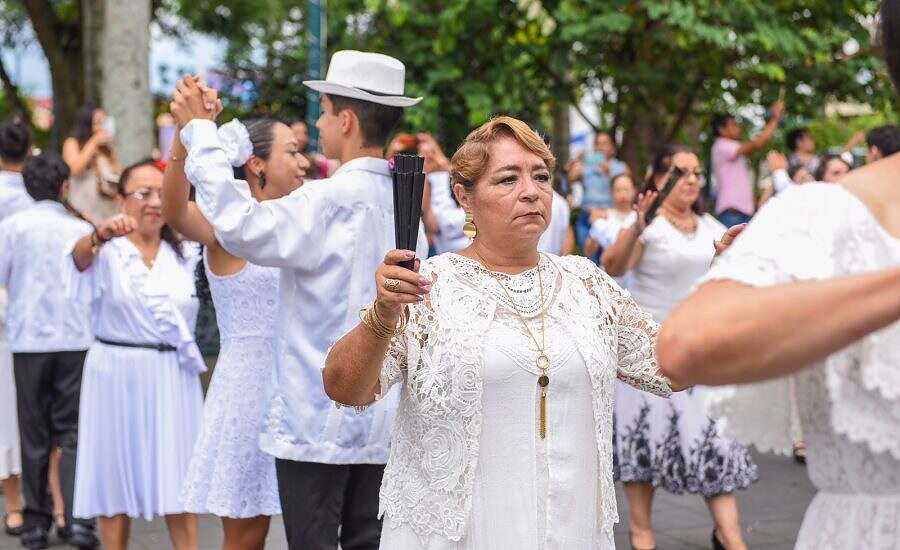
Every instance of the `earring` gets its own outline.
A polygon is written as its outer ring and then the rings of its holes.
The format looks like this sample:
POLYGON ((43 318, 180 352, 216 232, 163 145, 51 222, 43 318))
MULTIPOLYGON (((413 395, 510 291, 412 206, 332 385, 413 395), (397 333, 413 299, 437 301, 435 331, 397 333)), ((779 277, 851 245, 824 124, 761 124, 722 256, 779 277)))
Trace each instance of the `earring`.
POLYGON ((473 216, 470 212, 467 211, 465 217, 465 223, 463 228, 463 232, 465 236, 471 239, 475 238, 477 233, 477 229, 474 223, 473 216))
POLYGON ((259 183, 260 189, 264 188, 266 184, 266 176, 264 171, 261 171, 259 175, 259 183))

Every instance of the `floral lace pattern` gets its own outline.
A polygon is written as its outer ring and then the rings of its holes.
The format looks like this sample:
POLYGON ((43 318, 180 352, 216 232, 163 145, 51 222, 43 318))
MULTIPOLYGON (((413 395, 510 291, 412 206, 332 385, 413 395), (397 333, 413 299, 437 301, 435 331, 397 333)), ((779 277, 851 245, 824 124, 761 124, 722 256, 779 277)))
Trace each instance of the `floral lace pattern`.
MULTIPOLYGON (((900 379, 900 324, 895 323, 830 356, 818 366, 794 374, 793 389, 786 378, 746 387, 726 388, 711 402, 715 411, 728 415, 727 430, 746 442, 785 451, 790 442, 789 401, 785 398, 794 390, 809 458, 808 471, 811 481, 820 491, 808 510, 796 545, 796 549, 895 548, 900 537, 900 379)), ((838 185, 812 185, 786 191, 772 206, 764 209, 736 243, 714 267, 707 279, 729 279, 757 287, 798 280, 824 279, 900 266, 900 241, 884 231, 865 206, 857 198, 838 185)))
MULTIPOLYGON (((392 439, 392 448, 381 491, 381 514, 386 514, 394 527, 405 523, 423 540, 434 533, 458 542, 464 534, 472 504, 472 488, 479 451, 482 381, 481 351, 487 326, 501 316, 508 316, 507 299, 494 277, 478 263, 455 254, 446 254, 423 262, 420 272, 434 283, 427 301, 413 307, 405 333, 392 341, 382 372, 381 395, 397 382, 403 383, 392 439)), ((541 301, 565 322, 565 327, 588 367, 592 387, 598 461, 606 473, 600 483, 602 525, 610 528, 618 519, 612 481, 612 405, 615 376, 643 390, 667 397, 671 392, 668 381, 659 373, 652 350, 658 327, 613 281, 586 259, 543 255, 539 267, 511 278, 497 274, 514 290, 516 305, 538 304, 525 310, 530 317, 539 314, 541 301), (543 300, 538 292, 538 268, 545 288, 543 300)), ((506 321, 505 326, 522 328, 506 321)))
POLYGON ((240 272, 229 276, 217 276, 206 267, 211 291, 217 310, 222 346, 204 406, 203 423, 186 479, 183 494, 186 510, 199 513, 210 513, 223 517, 244 518, 281 513, 275 470, 274 458, 260 450, 258 441, 269 402, 270 384, 276 355, 274 338, 277 310, 279 269, 248 264, 240 272))

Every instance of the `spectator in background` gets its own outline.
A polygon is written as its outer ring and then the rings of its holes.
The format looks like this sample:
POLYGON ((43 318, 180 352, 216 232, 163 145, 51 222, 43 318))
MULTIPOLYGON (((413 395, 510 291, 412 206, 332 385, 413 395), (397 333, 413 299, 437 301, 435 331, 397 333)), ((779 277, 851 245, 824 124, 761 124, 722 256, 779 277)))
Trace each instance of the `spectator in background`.
POLYGON ((820 164, 815 173, 815 180, 821 182, 834 183, 842 176, 848 173, 852 168, 848 162, 840 155, 834 154, 829 154, 822 157, 820 164))
POLYGON ((764 180, 762 192, 758 204, 759 209, 771 198, 779 194, 792 185, 809 183, 815 181, 813 174, 803 164, 789 165, 788 158, 776 151, 770 151, 767 156, 766 164, 771 175, 764 180))
POLYGON ((806 127, 792 129, 785 137, 787 147, 790 153, 787 159, 789 167, 803 167, 810 173, 815 173, 820 161, 819 157, 816 153, 816 143, 806 127))
POLYGON ((0 221, 12 214, 31 205, 34 201, 26 191, 21 172, 25 161, 32 148, 32 138, 30 130, 26 125, 15 123, 7 123, 0 126, 0 221))
POLYGON ((868 148, 866 162, 871 163, 891 155, 900 150, 900 127, 893 125, 885 125, 872 129, 866 136, 866 140, 868 148))
POLYGON ((716 213, 722 223, 728 227, 749 221, 755 211, 753 183, 747 157, 767 144, 771 139, 780 121, 784 111, 784 103, 778 100, 771 108, 772 116, 762 131, 749 141, 741 142, 742 129, 740 124, 734 116, 727 114, 720 114, 713 119, 712 126, 713 133, 716 137, 711 152, 712 173, 717 186, 716 213))
POLYGON ((581 164, 580 171, 580 180, 583 186, 584 194, 581 204, 581 213, 576 223, 575 235, 578 246, 583 247, 589 235, 591 224, 591 213, 601 209, 608 209, 612 207, 612 201, 610 181, 614 177, 627 171, 627 167, 625 163, 616 158, 617 149, 613 136, 609 131, 600 130, 595 137, 594 152, 587 156, 581 164))
POLYGON ((304 119, 296 119, 288 125, 294 133, 302 153, 307 159, 310 165, 304 179, 308 181, 330 177, 339 165, 339 161, 332 159, 328 159, 323 155, 317 152, 313 152, 309 151, 309 132, 308 125, 304 119))
POLYGON ((75 128, 63 144, 62 155, 71 172, 69 200, 74 207, 85 215, 92 223, 99 223, 114 214, 117 210, 115 202, 117 181, 122 170, 112 145, 114 126, 112 119, 108 118, 103 110, 89 104, 84 106, 78 111, 75 128))

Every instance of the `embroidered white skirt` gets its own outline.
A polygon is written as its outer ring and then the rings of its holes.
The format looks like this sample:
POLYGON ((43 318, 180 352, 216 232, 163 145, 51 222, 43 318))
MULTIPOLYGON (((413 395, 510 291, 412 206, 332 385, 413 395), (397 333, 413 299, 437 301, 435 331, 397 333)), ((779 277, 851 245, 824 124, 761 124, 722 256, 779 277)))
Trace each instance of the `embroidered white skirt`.
POLYGON ((89 351, 85 362, 80 405, 79 434, 74 511, 75 517, 86 518, 123 514, 150 520, 156 515, 178 514, 185 511, 180 495, 200 426, 202 411, 202 391, 199 376, 179 367, 176 353, 112 346, 95 343, 89 351))

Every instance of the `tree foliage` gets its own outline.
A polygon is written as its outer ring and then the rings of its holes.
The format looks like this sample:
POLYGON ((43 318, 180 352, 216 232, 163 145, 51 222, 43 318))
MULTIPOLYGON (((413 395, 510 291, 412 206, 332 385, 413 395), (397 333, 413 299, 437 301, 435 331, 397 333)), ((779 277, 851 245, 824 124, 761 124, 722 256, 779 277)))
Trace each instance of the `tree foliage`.
MULTIPOLYGON (((784 86, 790 116, 795 122, 820 114, 825 103, 836 100, 867 102, 879 110, 893 98, 871 38, 877 0, 514 0, 331 0, 327 3, 329 52, 345 48, 382 51, 406 62, 408 93, 425 96, 423 103, 407 112, 407 126, 438 133, 450 149, 475 126, 497 113, 512 114, 548 129, 553 127, 553 115, 560 106, 594 104, 601 117, 591 123, 616 130, 627 159, 639 166, 659 144, 672 140, 699 142, 713 113, 725 110, 757 121, 784 86)), ((259 87, 258 103, 303 112, 304 94, 300 84, 306 71, 302 6, 288 0, 230 0, 223 2, 181 0, 177 12, 195 28, 230 39, 228 63, 233 73, 253 79, 259 87)))

